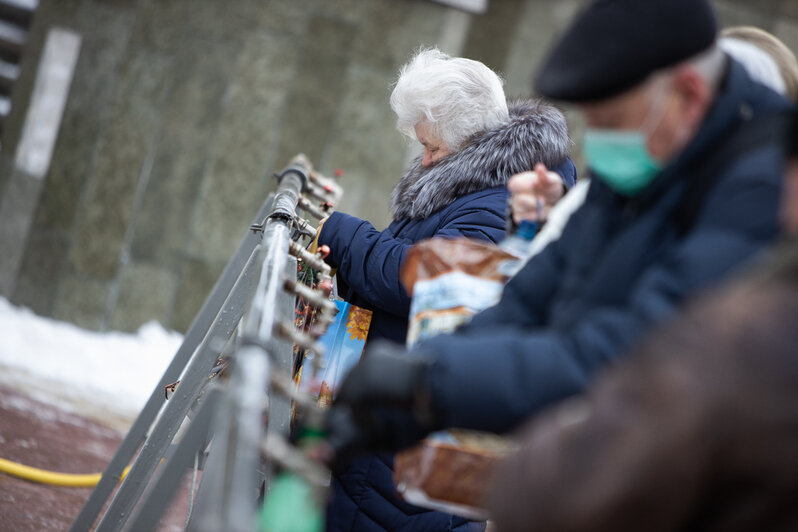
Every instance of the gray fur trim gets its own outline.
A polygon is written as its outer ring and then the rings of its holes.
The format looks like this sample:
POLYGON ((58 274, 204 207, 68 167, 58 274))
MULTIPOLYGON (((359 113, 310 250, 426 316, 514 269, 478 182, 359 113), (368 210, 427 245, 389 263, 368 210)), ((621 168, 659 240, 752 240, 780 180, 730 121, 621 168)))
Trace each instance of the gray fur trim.
POLYGON ((449 205, 460 197, 486 189, 504 185, 513 174, 530 169, 539 161, 551 168, 560 165, 569 154, 571 142, 568 136, 566 120, 559 110, 541 101, 518 101, 509 103, 510 121, 497 128, 472 135, 460 150, 443 158, 434 166, 426 168, 421 165, 421 156, 413 160, 405 174, 393 190, 391 202, 395 220, 410 218, 425 218, 449 205))

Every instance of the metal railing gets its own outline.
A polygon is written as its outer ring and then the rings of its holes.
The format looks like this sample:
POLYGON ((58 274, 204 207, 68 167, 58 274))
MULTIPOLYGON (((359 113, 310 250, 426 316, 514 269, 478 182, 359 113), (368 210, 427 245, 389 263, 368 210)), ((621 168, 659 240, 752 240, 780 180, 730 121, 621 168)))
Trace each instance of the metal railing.
POLYGON ((318 482, 318 468, 297 462, 295 454, 286 453, 292 401, 313 410, 315 404, 296 390, 292 380, 295 344, 305 349, 318 349, 315 341, 323 330, 317 328, 311 336, 293 327, 297 293, 323 315, 332 311, 326 293, 296 283, 298 260, 319 271, 321 278, 329 280, 329 269, 319 255, 312 255, 295 242, 316 235, 311 224, 299 216, 298 209, 317 217, 326 216, 342 194, 336 183, 315 172, 305 157, 298 155, 278 176, 278 190, 265 201, 248 232, 223 272, 188 331, 185 339, 71 528, 72 532, 90 530, 112 493, 126 465, 136 456, 99 522, 96 531, 154 530, 188 470, 196 464, 204 469, 192 515, 187 527, 191 530, 252 531, 255 525, 258 488, 268 488, 272 466, 263 455, 318 482), (229 379, 208 378, 223 351, 231 346, 229 379), (166 386, 180 379, 168 401, 163 393, 166 386), (268 439, 265 433, 264 406, 268 404, 268 439), (187 425, 180 438, 175 438, 183 423, 187 425))

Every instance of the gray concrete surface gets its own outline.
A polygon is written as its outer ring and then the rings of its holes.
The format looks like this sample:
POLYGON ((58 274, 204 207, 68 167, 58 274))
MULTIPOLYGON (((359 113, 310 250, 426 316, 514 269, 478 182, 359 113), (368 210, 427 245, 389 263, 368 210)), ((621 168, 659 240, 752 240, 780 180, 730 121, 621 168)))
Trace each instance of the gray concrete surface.
MULTIPOLYGON (((89 328, 134 330, 151 318, 185 331, 272 184, 269 176, 297 152, 305 152, 325 174, 341 167, 346 195, 340 208, 384 226, 390 221, 389 196, 407 161, 409 145, 396 131, 387 98, 398 68, 419 45, 439 45, 451 52, 481 60, 504 74, 509 95, 528 96, 530 78, 550 42, 585 0, 492 0, 486 15, 463 14, 439 3, 417 0, 43 0, 33 26, 0 152, 0 224, 19 238, 18 272, 3 270, 8 260, 0 259, 3 296, 38 313, 65 319, 89 328), (14 198, 27 192, 10 185, 14 154, 45 31, 56 24, 80 33, 82 48, 50 168, 33 208, 26 211, 14 198)), ((717 0, 722 25, 755 24, 774 32, 798 50, 798 3, 793 0, 717 0)), ((580 123, 568 109, 574 140, 579 139, 580 123)))

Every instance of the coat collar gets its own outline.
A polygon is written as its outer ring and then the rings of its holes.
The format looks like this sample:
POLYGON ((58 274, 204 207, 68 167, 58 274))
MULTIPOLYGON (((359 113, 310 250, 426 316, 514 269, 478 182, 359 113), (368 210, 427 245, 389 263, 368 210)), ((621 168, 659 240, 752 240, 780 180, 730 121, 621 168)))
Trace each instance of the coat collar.
POLYGON ((561 112, 552 106, 538 101, 520 101, 509 103, 510 121, 494 129, 478 133, 469 138, 461 149, 447 156, 431 167, 421 167, 421 157, 414 159, 403 177, 394 189, 391 200, 395 220, 425 218, 449 205, 460 197, 489 188, 504 186, 512 174, 531 169, 538 161, 555 168, 567 158, 571 144, 565 119, 561 112))

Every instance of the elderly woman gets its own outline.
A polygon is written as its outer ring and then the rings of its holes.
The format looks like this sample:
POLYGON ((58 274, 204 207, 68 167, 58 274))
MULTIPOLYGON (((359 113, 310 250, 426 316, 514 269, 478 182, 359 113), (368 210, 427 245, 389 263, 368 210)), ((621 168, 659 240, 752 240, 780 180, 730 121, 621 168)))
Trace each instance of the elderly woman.
MULTIPOLYGON (((467 237, 498 242, 504 235, 507 194, 505 186, 509 177, 541 163, 558 171, 564 188, 575 183, 575 169, 568 156, 570 142, 564 117, 557 109, 539 102, 520 102, 507 105, 500 77, 482 63, 464 58, 453 58, 435 49, 418 52, 401 70, 390 100, 400 131, 423 145, 423 154, 415 159, 395 188, 391 200, 394 219, 387 229, 379 232, 368 222, 340 212, 333 213, 321 227, 319 241, 332 249, 327 261, 337 269, 339 293, 349 302, 374 311, 368 338, 369 342, 382 337, 399 343, 405 341, 410 300, 399 279, 399 272, 407 250, 414 242, 431 237, 467 237)), ((333 498, 328 513, 328 530, 452 530, 481 529, 481 525, 448 515, 411 506, 396 497, 392 481, 392 456, 358 458, 333 479, 333 498)))

